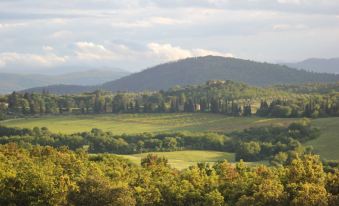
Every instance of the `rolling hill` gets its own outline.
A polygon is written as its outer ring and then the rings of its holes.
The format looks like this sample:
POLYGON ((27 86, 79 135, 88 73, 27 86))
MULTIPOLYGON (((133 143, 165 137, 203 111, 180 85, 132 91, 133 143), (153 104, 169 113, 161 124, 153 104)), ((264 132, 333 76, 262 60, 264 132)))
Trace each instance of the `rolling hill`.
POLYGON ((7 93, 11 92, 15 90, 19 90, 31 87, 35 87, 52 84, 52 82, 49 76, 41 75, 29 74, 25 75, 17 74, 4 73, 0 73, 0 94, 7 93))
MULTIPOLYGON (((189 58, 173 62, 162 64, 121 78, 116 80, 107 82, 97 87, 90 87, 78 86, 75 93, 91 91, 95 89, 100 89, 108 91, 130 91, 159 90, 168 89, 178 85, 183 86, 201 84, 209 80, 229 80, 246 83, 250 85, 259 86, 265 86, 283 84, 317 83, 326 82, 334 82, 339 81, 339 75, 322 73, 317 73, 294 69, 284 66, 276 64, 264 63, 241 59, 212 56, 199 57, 189 58)), ((44 90, 59 94, 73 93, 75 86, 74 84, 68 89, 67 85, 60 85, 60 81, 59 84, 46 87, 33 88, 25 91, 34 92, 40 92, 44 90)))
POLYGON ((200 84, 209 80, 215 79, 224 80, 229 80, 243 82, 251 85, 264 86, 279 84, 291 84, 311 82, 333 82, 339 80, 339 75, 309 72, 290 68, 276 64, 262 63, 252 61, 233 58, 228 58, 213 56, 190 58, 186 59, 159 65, 131 75, 103 84, 102 88, 105 90, 116 91, 131 91, 154 90, 168 89, 176 85, 183 85, 200 84))
POLYGON ((42 88, 46 86, 50 89, 55 86, 47 86, 57 84, 57 88, 67 91, 68 89, 66 85, 70 85, 70 90, 74 92, 75 84, 77 88, 81 88, 86 85, 84 92, 90 85, 99 85, 105 82, 117 79, 124 76, 128 75, 129 73, 125 71, 119 69, 114 71, 104 70, 95 70, 91 70, 80 72, 74 72, 65 74, 53 75, 24 74, 0 73, 0 93, 7 93, 11 92, 15 90, 22 90, 30 88, 39 89, 35 87, 42 88), (59 84, 65 84, 62 88, 59 84))
POLYGON ((309 71, 320 72, 328 73, 332 73, 339 74, 339 58, 324 59, 318 58, 310 58, 312 59, 307 59, 301 62, 293 63, 288 63, 284 65, 286 65, 293 68, 302 69, 309 71))

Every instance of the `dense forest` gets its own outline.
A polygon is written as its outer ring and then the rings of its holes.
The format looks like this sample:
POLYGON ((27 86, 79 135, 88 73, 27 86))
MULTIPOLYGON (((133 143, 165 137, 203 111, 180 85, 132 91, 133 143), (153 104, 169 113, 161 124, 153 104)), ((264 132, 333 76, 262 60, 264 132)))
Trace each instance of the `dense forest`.
POLYGON ((311 84, 295 86, 288 85, 269 88, 262 88, 249 86, 245 84, 231 81, 211 80, 206 83, 201 85, 182 87, 177 86, 165 91, 153 92, 119 92, 115 93, 98 91, 74 95, 59 95, 49 94, 47 90, 41 94, 29 93, 13 93, 0 98, 0 118, 4 118, 5 115, 23 115, 64 114, 73 113, 77 114, 104 113, 150 113, 203 112, 218 113, 233 116, 248 116, 255 115, 265 117, 310 117, 314 118, 318 117, 335 116, 339 115, 339 106, 338 84, 311 84))
POLYGON ((235 164, 225 161, 212 165, 201 163, 181 171, 171 168, 168 164, 166 159, 151 154, 142 160, 140 166, 134 165, 123 159, 115 156, 106 154, 90 155, 83 149, 71 151, 63 147, 57 149, 47 146, 33 146, 29 145, 21 146, 11 143, 0 146, 0 205, 80 205, 123 206, 144 205, 221 206, 228 205, 245 206, 252 205, 261 206, 266 205, 325 206, 334 206, 339 204, 339 169, 325 169, 318 156, 312 155, 296 155, 283 165, 275 167, 259 166, 248 166, 241 161, 235 164))

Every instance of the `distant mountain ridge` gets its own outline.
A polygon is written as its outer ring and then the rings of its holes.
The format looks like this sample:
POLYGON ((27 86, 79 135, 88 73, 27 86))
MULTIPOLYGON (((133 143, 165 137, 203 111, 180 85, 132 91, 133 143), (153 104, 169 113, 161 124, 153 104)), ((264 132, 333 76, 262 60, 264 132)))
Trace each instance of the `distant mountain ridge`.
POLYGON ((326 73, 332 73, 339 74, 339 58, 324 59, 318 58, 311 58, 300 62, 294 63, 288 63, 284 64, 286 65, 293 68, 302 69, 309 71, 319 72, 326 73))
MULTIPOLYGON (((318 73, 295 69, 276 64, 263 63, 247 60, 214 56, 207 56, 205 57, 194 57, 158 65, 140 72, 129 75, 113 81, 107 82, 97 87, 77 87, 78 92, 94 91, 92 89, 99 89, 109 91, 138 91, 151 90, 149 91, 165 90, 178 85, 182 86, 200 84, 204 83, 209 80, 230 80, 244 83, 255 86, 266 86, 282 84, 318 83, 334 82, 339 81, 339 75, 322 73, 318 73)), ((33 88, 25 91, 34 92, 40 92, 44 90, 55 91, 66 93, 68 88, 63 85, 53 85, 47 88, 33 88)))
POLYGON ((27 74, 0 73, 0 93, 7 93, 11 92, 15 90, 22 90, 30 88, 40 87, 53 85, 58 84, 86 86, 95 85, 100 85, 105 82, 120 78, 131 73, 118 69, 116 71, 102 70, 98 69, 88 70, 89 71, 66 73, 68 74, 52 75, 27 74))
POLYGON ((89 86, 62 84, 55 84, 57 85, 53 85, 38 87, 33 87, 35 88, 26 89, 18 92, 37 93, 43 93, 45 92, 53 94, 62 95, 73 94, 77 94, 89 92, 93 92, 100 89, 100 85, 98 86, 89 86))

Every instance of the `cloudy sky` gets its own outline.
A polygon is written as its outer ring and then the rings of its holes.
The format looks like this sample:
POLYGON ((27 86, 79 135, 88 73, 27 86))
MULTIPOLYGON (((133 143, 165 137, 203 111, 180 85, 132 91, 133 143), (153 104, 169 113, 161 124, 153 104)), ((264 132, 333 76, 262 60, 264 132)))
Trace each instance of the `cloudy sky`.
POLYGON ((40 0, 0 0, 0 72, 57 72, 61 73, 82 68, 121 68, 133 71, 137 71, 156 64, 188 57, 211 55, 230 56, 261 61, 276 62, 291 62, 313 57, 330 58, 339 56, 339 0, 60 0, 56 1, 40 0))

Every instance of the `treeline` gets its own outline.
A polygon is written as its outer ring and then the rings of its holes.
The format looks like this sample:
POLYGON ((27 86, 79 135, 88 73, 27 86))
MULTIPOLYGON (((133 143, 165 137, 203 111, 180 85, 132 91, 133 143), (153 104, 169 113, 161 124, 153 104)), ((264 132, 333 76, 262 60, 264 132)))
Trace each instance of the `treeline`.
POLYGON ((60 114, 66 114, 70 113, 81 114, 124 113, 165 113, 188 112, 201 112, 218 113, 233 116, 250 116, 255 114, 259 116, 268 117, 315 117, 339 116, 339 95, 336 93, 331 93, 319 95, 299 94, 290 93, 275 89, 251 87, 247 85, 230 81, 209 81, 204 85, 173 88, 167 91, 132 93, 113 93, 97 91, 93 93, 87 93, 80 95, 72 95, 60 96, 48 94, 48 92, 41 94, 31 94, 27 93, 23 94, 14 92, 6 97, 0 98, 0 113, 12 115, 27 115, 60 114))
POLYGON ((261 101, 259 109, 255 112, 257 116, 266 117, 281 117, 285 118, 288 117, 306 117, 315 118, 320 117, 339 116, 339 103, 337 95, 332 97, 311 97, 303 101, 283 100, 273 100, 270 104, 266 101, 261 101))
POLYGON ((320 135, 319 129, 313 128, 308 120, 305 119, 298 122, 291 123, 288 127, 275 127, 273 126, 259 127, 247 129, 241 132, 234 132, 230 134, 236 142, 234 149, 236 156, 236 160, 256 161, 263 160, 269 160, 271 164, 275 165, 284 164, 289 158, 297 153, 301 154, 306 153, 312 153, 312 147, 305 147, 300 144, 310 140, 315 139, 320 135))
POLYGON ((339 82, 335 82, 337 83, 313 83, 294 85, 278 85, 273 87, 276 88, 279 90, 296 93, 309 94, 313 93, 318 94, 331 94, 338 93, 339 91, 339 82))
POLYGON ((158 151, 174 151, 186 149, 213 150, 217 150, 222 151, 227 149, 227 147, 231 147, 231 138, 225 135, 214 133, 192 133, 188 132, 155 134, 147 133, 132 135, 122 134, 124 135, 115 135, 110 132, 104 132, 99 129, 93 129, 89 132, 76 133, 68 135, 66 134, 58 134, 50 133, 46 127, 42 128, 33 127, 33 130, 2 127, 0 125, 0 144, 4 144, 14 142, 23 145, 27 143, 31 144, 57 147, 66 146, 73 150, 85 148, 91 153, 106 153, 129 154, 158 151))
POLYGON ((151 113, 174 112, 208 112, 223 113, 233 115, 240 115, 244 112, 250 113, 244 107, 249 105, 249 100, 258 97, 267 97, 277 94, 273 91, 268 89, 261 89, 230 81, 208 81, 205 85, 193 86, 189 86, 184 88, 176 87, 167 91, 151 92, 129 93, 113 93, 97 91, 93 93, 87 93, 80 95, 50 95, 47 91, 41 94, 19 93, 14 92, 0 100, 3 112, 7 106, 7 113, 29 115, 40 114, 89 113, 151 113))
POLYGON ((292 156, 296 153, 311 153, 313 149, 303 147, 301 143, 319 137, 319 130, 311 126, 310 122, 306 120, 293 123, 287 127, 278 127, 270 126, 247 129, 241 132, 234 132, 229 135, 213 133, 193 133, 187 132, 171 133, 151 134, 147 133, 135 135, 115 135, 110 132, 104 132, 99 129, 94 129, 90 132, 85 132, 68 135, 64 134, 54 134, 49 132, 47 128, 20 129, 0 127, 0 144, 5 144, 13 142, 22 145, 30 144, 37 145, 59 147, 65 146, 73 150, 85 148, 91 153, 106 153, 129 154, 148 152, 187 150, 191 149, 200 150, 214 150, 235 153, 237 160, 254 161, 267 160, 276 165, 285 163, 292 156))
POLYGON ((338 168, 333 168, 331 172, 326 172, 318 156, 310 155, 297 155, 285 164, 279 167, 255 166, 247 166, 242 162, 234 164, 225 161, 212 165, 201 163, 181 171, 171 168, 165 158, 150 155, 141 160, 141 166, 134 165, 121 158, 108 154, 89 155, 83 150, 71 151, 64 148, 56 149, 50 147, 34 146, 24 148, 12 143, 0 146, 0 205, 18 205, 22 206, 35 205, 66 205, 117 206, 152 205, 163 206, 226 206, 269 206, 273 205, 282 206, 286 205, 297 206, 336 206, 339 202, 339 173, 338 168))

